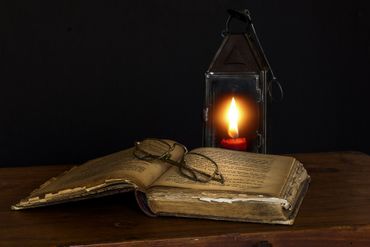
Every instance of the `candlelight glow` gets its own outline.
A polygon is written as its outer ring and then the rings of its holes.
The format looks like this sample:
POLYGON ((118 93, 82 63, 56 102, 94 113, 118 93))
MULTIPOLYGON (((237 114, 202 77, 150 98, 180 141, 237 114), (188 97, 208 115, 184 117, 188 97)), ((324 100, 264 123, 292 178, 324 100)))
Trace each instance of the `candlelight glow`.
POLYGON ((239 117, 240 115, 239 110, 234 97, 233 97, 230 104, 227 114, 228 126, 228 134, 231 138, 235 138, 239 137, 239 132, 238 127, 239 117))

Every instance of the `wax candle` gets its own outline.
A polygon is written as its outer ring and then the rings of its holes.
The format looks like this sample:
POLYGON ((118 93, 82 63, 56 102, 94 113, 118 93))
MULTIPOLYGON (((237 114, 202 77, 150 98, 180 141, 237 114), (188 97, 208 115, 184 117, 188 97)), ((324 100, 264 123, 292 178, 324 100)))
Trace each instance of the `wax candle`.
POLYGON ((248 143, 246 138, 225 138, 221 140, 221 147, 228 149, 236 150, 240 151, 244 151, 247 150, 248 144, 248 143))

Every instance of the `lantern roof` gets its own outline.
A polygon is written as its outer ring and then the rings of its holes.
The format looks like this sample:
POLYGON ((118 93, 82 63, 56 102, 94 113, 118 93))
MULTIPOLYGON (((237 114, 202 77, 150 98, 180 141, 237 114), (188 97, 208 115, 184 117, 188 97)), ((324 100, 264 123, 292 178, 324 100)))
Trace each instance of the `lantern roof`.
POLYGON ((223 41, 214 58, 213 59, 207 72, 253 72, 258 73, 263 70, 268 71, 268 64, 265 60, 262 49, 256 42, 253 42, 247 33, 238 33, 236 34, 229 34, 225 36, 223 41))

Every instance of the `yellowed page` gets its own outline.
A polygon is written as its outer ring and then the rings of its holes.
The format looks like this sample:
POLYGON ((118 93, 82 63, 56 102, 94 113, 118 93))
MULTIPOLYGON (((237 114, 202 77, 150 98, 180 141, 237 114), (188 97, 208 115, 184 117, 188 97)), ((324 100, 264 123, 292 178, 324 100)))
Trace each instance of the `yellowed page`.
POLYGON ((229 191, 249 194, 259 194, 277 197, 280 195, 292 167, 295 159, 291 157, 272 155, 265 155, 243 152, 229 150, 217 148, 199 148, 191 151, 198 153, 203 154, 211 158, 218 164, 219 168, 225 179, 225 183, 223 184, 213 181, 207 183, 195 182, 183 176, 177 167, 172 167, 159 178, 151 187, 161 186, 183 188, 193 189, 207 191, 229 191))
MULTIPOLYGON (((30 194, 30 196, 20 202, 14 209, 18 209, 24 206, 28 207, 33 205, 42 203, 46 204, 56 201, 68 200, 70 198, 77 198, 81 196, 94 193, 98 191, 104 191, 104 188, 109 188, 113 190, 117 188, 121 189, 138 186, 142 189, 146 188, 169 168, 170 164, 157 160, 149 162, 138 159, 133 155, 134 148, 130 148, 122 151, 89 161, 79 166, 77 166, 55 178, 50 179, 30 194)), ((171 153, 171 159, 178 160, 182 157, 184 151, 181 147, 177 146, 171 153)), ((166 140, 171 145, 174 141, 166 140)))

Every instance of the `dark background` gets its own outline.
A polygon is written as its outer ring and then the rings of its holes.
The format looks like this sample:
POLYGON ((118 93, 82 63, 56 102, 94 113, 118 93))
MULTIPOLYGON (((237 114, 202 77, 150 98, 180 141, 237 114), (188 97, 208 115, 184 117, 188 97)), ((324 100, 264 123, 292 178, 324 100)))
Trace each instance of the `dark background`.
POLYGON ((369 121, 370 91, 369 85, 370 51, 370 9, 367 1, 334 1, 222 0, 177 0, 136 0, 125 1, 1 1, 0 6, 0 166, 29 165, 57 163, 75 163, 130 147, 134 141, 147 137, 164 137, 174 139, 191 147, 201 146, 202 126, 201 114, 203 100, 204 74, 222 40, 220 34, 227 16, 226 8, 250 9, 263 46, 273 68, 284 88, 286 95, 283 102, 274 104, 270 112, 272 120, 272 152, 278 153, 356 150, 370 153, 369 121))

